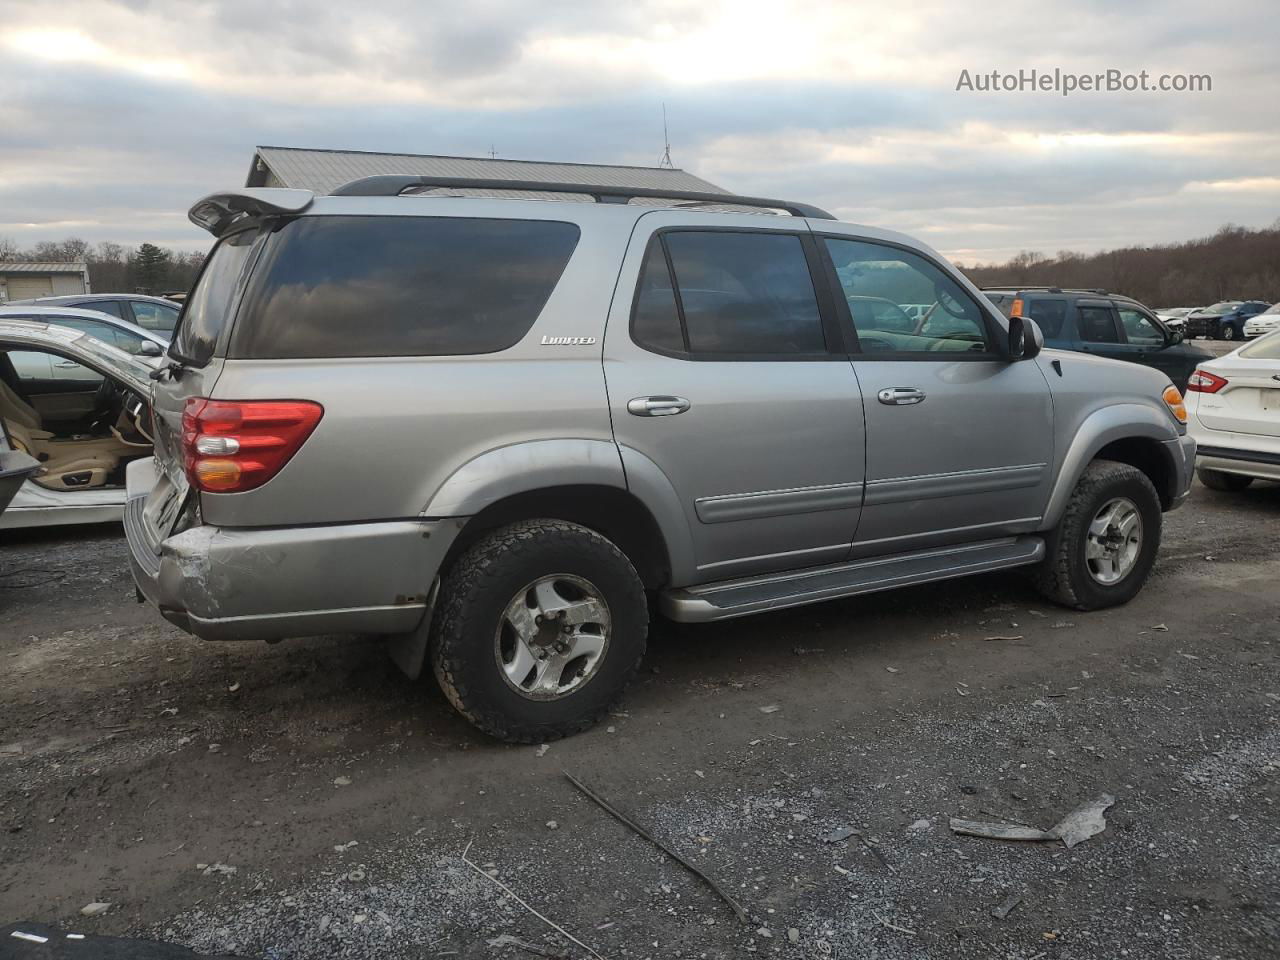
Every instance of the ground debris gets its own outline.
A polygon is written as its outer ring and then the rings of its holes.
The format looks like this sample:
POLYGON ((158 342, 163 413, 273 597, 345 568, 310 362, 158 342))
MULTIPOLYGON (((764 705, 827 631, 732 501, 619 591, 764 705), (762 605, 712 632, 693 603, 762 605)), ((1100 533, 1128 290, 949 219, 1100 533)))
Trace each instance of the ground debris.
POLYGON ((81 915, 88 917, 94 917, 106 913, 111 907, 111 902, 92 902, 82 907, 80 911, 81 915))
POLYGON ((572 956, 567 952, 525 941, 508 934, 502 934, 495 938, 487 940, 488 946, 492 948, 510 947, 540 956, 560 960, 568 960, 572 956))
POLYGON ((1004 919, 1021 903, 1022 895, 1015 893, 1011 893, 999 904, 991 908, 990 912, 992 916, 998 919, 1004 919))
POLYGON ((951 818, 950 825, 952 831, 958 834, 994 839, 1011 840, 1060 840, 1069 848, 1105 830, 1106 824, 1104 811, 1116 802, 1111 794, 1103 794, 1098 798, 1080 805, 1049 830, 1044 830, 1023 824, 1007 822, 1003 823, 976 821, 959 818, 951 818))

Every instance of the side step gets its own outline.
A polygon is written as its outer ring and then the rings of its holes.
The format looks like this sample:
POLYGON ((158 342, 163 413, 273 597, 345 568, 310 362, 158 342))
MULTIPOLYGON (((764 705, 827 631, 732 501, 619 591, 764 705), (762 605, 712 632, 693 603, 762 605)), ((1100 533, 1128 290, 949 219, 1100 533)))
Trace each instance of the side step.
POLYGON ((797 571, 731 580, 665 591, 660 599, 664 615, 681 622, 706 622, 795 606, 1036 563, 1044 557, 1046 547, 1041 537, 1027 535, 808 568, 797 571))

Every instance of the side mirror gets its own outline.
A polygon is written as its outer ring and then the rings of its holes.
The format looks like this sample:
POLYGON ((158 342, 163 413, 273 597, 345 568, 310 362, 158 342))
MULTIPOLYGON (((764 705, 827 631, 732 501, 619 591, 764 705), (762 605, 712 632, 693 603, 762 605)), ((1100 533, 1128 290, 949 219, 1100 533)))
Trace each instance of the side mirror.
POLYGON ((1044 345, 1043 334, 1034 320, 1020 316, 1009 317, 1009 332, 1008 355, 1011 360, 1031 360, 1040 353, 1044 345))
POLYGON ((164 355, 164 349, 158 344, 150 340, 144 340, 139 344, 138 355, 146 357, 160 357, 164 355))
POLYGON ((1184 342, 1185 336, 1183 332, 1179 330, 1171 330, 1168 335, 1168 345, 1172 346, 1184 342))

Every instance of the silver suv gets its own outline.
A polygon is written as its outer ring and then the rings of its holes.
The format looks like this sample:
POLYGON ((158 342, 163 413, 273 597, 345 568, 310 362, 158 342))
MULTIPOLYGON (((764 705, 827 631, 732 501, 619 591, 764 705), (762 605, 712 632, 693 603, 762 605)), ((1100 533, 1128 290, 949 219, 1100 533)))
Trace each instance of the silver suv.
POLYGON ((1187 497, 1194 455, 1180 396, 1164 374, 1135 365, 1046 350, 1033 320, 1004 317, 933 249, 898 233, 841 223, 816 208, 778 200, 581 186, 376 176, 320 198, 301 190, 245 189, 209 196, 190 216, 219 239, 185 308, 154 389, 155 457, 129 464, 126 527, 138 589, 171 621, 203 639, 267 639, 335 632, 389 635, 394 658, 413 677, 429 663, 449 699, 472 723, 500 739, 530 743, 575 733, 597 720, 619 696, 644 653, 651 605, 678 622, 710 621, 986 571, 1025 567, 1048 597, 1083 610, 1126 602, 1140 590, 1156 559, 1163 513, 1187 497), (554 191, 554 200, 442 195, 439 189, 554 191))

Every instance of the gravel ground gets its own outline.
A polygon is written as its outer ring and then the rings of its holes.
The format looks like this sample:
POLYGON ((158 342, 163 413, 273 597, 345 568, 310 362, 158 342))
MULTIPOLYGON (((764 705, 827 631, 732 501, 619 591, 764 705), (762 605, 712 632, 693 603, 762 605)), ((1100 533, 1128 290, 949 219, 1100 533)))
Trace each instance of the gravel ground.
POLYGON ((495 878, 602 957, 987 958, 1226 958, 1280 956, 1280 555, 1280 485, 1225 496, 1197 487, 1188 506, 1168 516, 1161 562, 1143 595, 1123 609, 1086 615, 1046 605, 1014 575, 982 577, 696 628, 658 623, 642 673, 616 715, 592 732, 542 748, 495 745, 457 718, 430 684, 404 680, 376 643, 352 637, 240 645, 195 642, 134 602, 118 526, 3 535, 0 552, 0 921, 50 921, 88 933, 129 934, 270 960, 530 956, 512 937, 554 956, 588 957, 492 883, 495 878), (947 820, 1011 818, 1044 828, 1102 793, 1114 795, 1105 831, 1075 847, 955 836, 947 820), (745 924, 703 883, 578 793, 562 771, 579 777, 721 883, 752 915, 745 924), (112 904, 97 918, 78 912, 93 901, 112 904))

